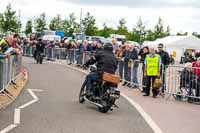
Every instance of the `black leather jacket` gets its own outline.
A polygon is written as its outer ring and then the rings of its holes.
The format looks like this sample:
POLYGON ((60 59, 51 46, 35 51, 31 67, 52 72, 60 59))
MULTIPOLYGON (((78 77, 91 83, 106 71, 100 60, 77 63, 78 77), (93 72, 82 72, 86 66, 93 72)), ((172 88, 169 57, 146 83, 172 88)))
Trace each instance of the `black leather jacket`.
POLYGON ((117 67, 117 65, 118 63, 116 58, 112 51, 106 50, 99 50, 91 59, 87 61, 86 66, 92 65, 96 63, 98 73, 99 72, 105 72, 113 74, 115 74, 117 67))
POLYGON ((39 52, 43 53, 45 48, 45 44, 42 42, 38 42, 36 45, 36 51, 39 52))

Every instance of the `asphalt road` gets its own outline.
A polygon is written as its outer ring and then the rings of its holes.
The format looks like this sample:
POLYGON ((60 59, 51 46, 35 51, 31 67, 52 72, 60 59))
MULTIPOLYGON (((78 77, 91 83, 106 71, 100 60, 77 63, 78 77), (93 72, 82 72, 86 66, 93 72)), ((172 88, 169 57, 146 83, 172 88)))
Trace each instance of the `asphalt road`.
POLYGON ((78 99, 79 90, 82 83, 84 79, 85 75, 77 71, 66 68, 66 67, 45 62, 41 65, 39 64, 35 64, 34 60, 30 58, 24 58, 23 61, 29 72, 29 79, 27 84, 25 88, 21 94, 14 103, 4 110, 0 110, 0 131, 4 128, 13 123, 14 111, 15 108, 33 99, 32 98, 26 89, 39 89, 44 91, 42 92, 35 92, 39 99, 39 101, 29 106, 21 111, 21 122, 19 126, 10 131, 10 133, 153 133, 152 129, 148 125, 135 108, 130 105, 126 100, 121 97, 117 103, 120 107, 119 109, 115 109, 111 112, 104 114, 98 112, 95 106, 86 103, 82 104, 79 104, 78 99))

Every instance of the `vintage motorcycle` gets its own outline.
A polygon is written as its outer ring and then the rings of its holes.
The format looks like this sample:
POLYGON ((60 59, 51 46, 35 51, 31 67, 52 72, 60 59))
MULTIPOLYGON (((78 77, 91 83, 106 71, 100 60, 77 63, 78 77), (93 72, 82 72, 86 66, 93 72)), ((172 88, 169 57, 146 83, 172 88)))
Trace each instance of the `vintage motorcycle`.
MULTIPOLYGON (((84 103, 86 101, 92 104, 97 106, 99 111, 99 112, 106 113, 110 110, 112 111, 113 110, 112 107, 120 108, 115 104, 117 98, 118 100, 120 97, 120 91, 116 90, 117 88, 117 84, 120 83, 120 79, 118 76, 103 72, 102 78, 97 81, 94 81, 92 85, 93 87, 92 86, 93 95, 88 96, 87 94, 86 96, 86 79, 82 86, 80 90, 79 97, 79 101, 80 103, 84 103)), ((95 73, 97 70, 95 66, 90 66, 90 73, 95 73)))

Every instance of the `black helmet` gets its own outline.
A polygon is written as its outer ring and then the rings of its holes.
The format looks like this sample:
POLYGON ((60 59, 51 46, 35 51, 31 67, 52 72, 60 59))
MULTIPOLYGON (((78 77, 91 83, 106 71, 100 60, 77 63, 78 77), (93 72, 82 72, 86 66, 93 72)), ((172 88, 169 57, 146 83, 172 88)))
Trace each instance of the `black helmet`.
POLYGON ((105 49, 103 50, 113 51, 113 47, 111 43, 106 43, 103 48, 105 49))
POLYGON ((38 38, 38 41, 41 42, 42 40, 42 38, 38 38))

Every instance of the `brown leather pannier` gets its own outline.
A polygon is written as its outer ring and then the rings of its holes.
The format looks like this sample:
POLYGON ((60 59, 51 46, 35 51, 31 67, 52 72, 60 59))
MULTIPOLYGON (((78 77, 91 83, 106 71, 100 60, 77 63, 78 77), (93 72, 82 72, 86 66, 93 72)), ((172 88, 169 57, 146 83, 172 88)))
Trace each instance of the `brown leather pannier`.
POLYGON ((112 83, 119 84, 120 82, 120 77, 116 75, 104 72, 103 75, 102 79, 105 81, 111 82, 112 83))

